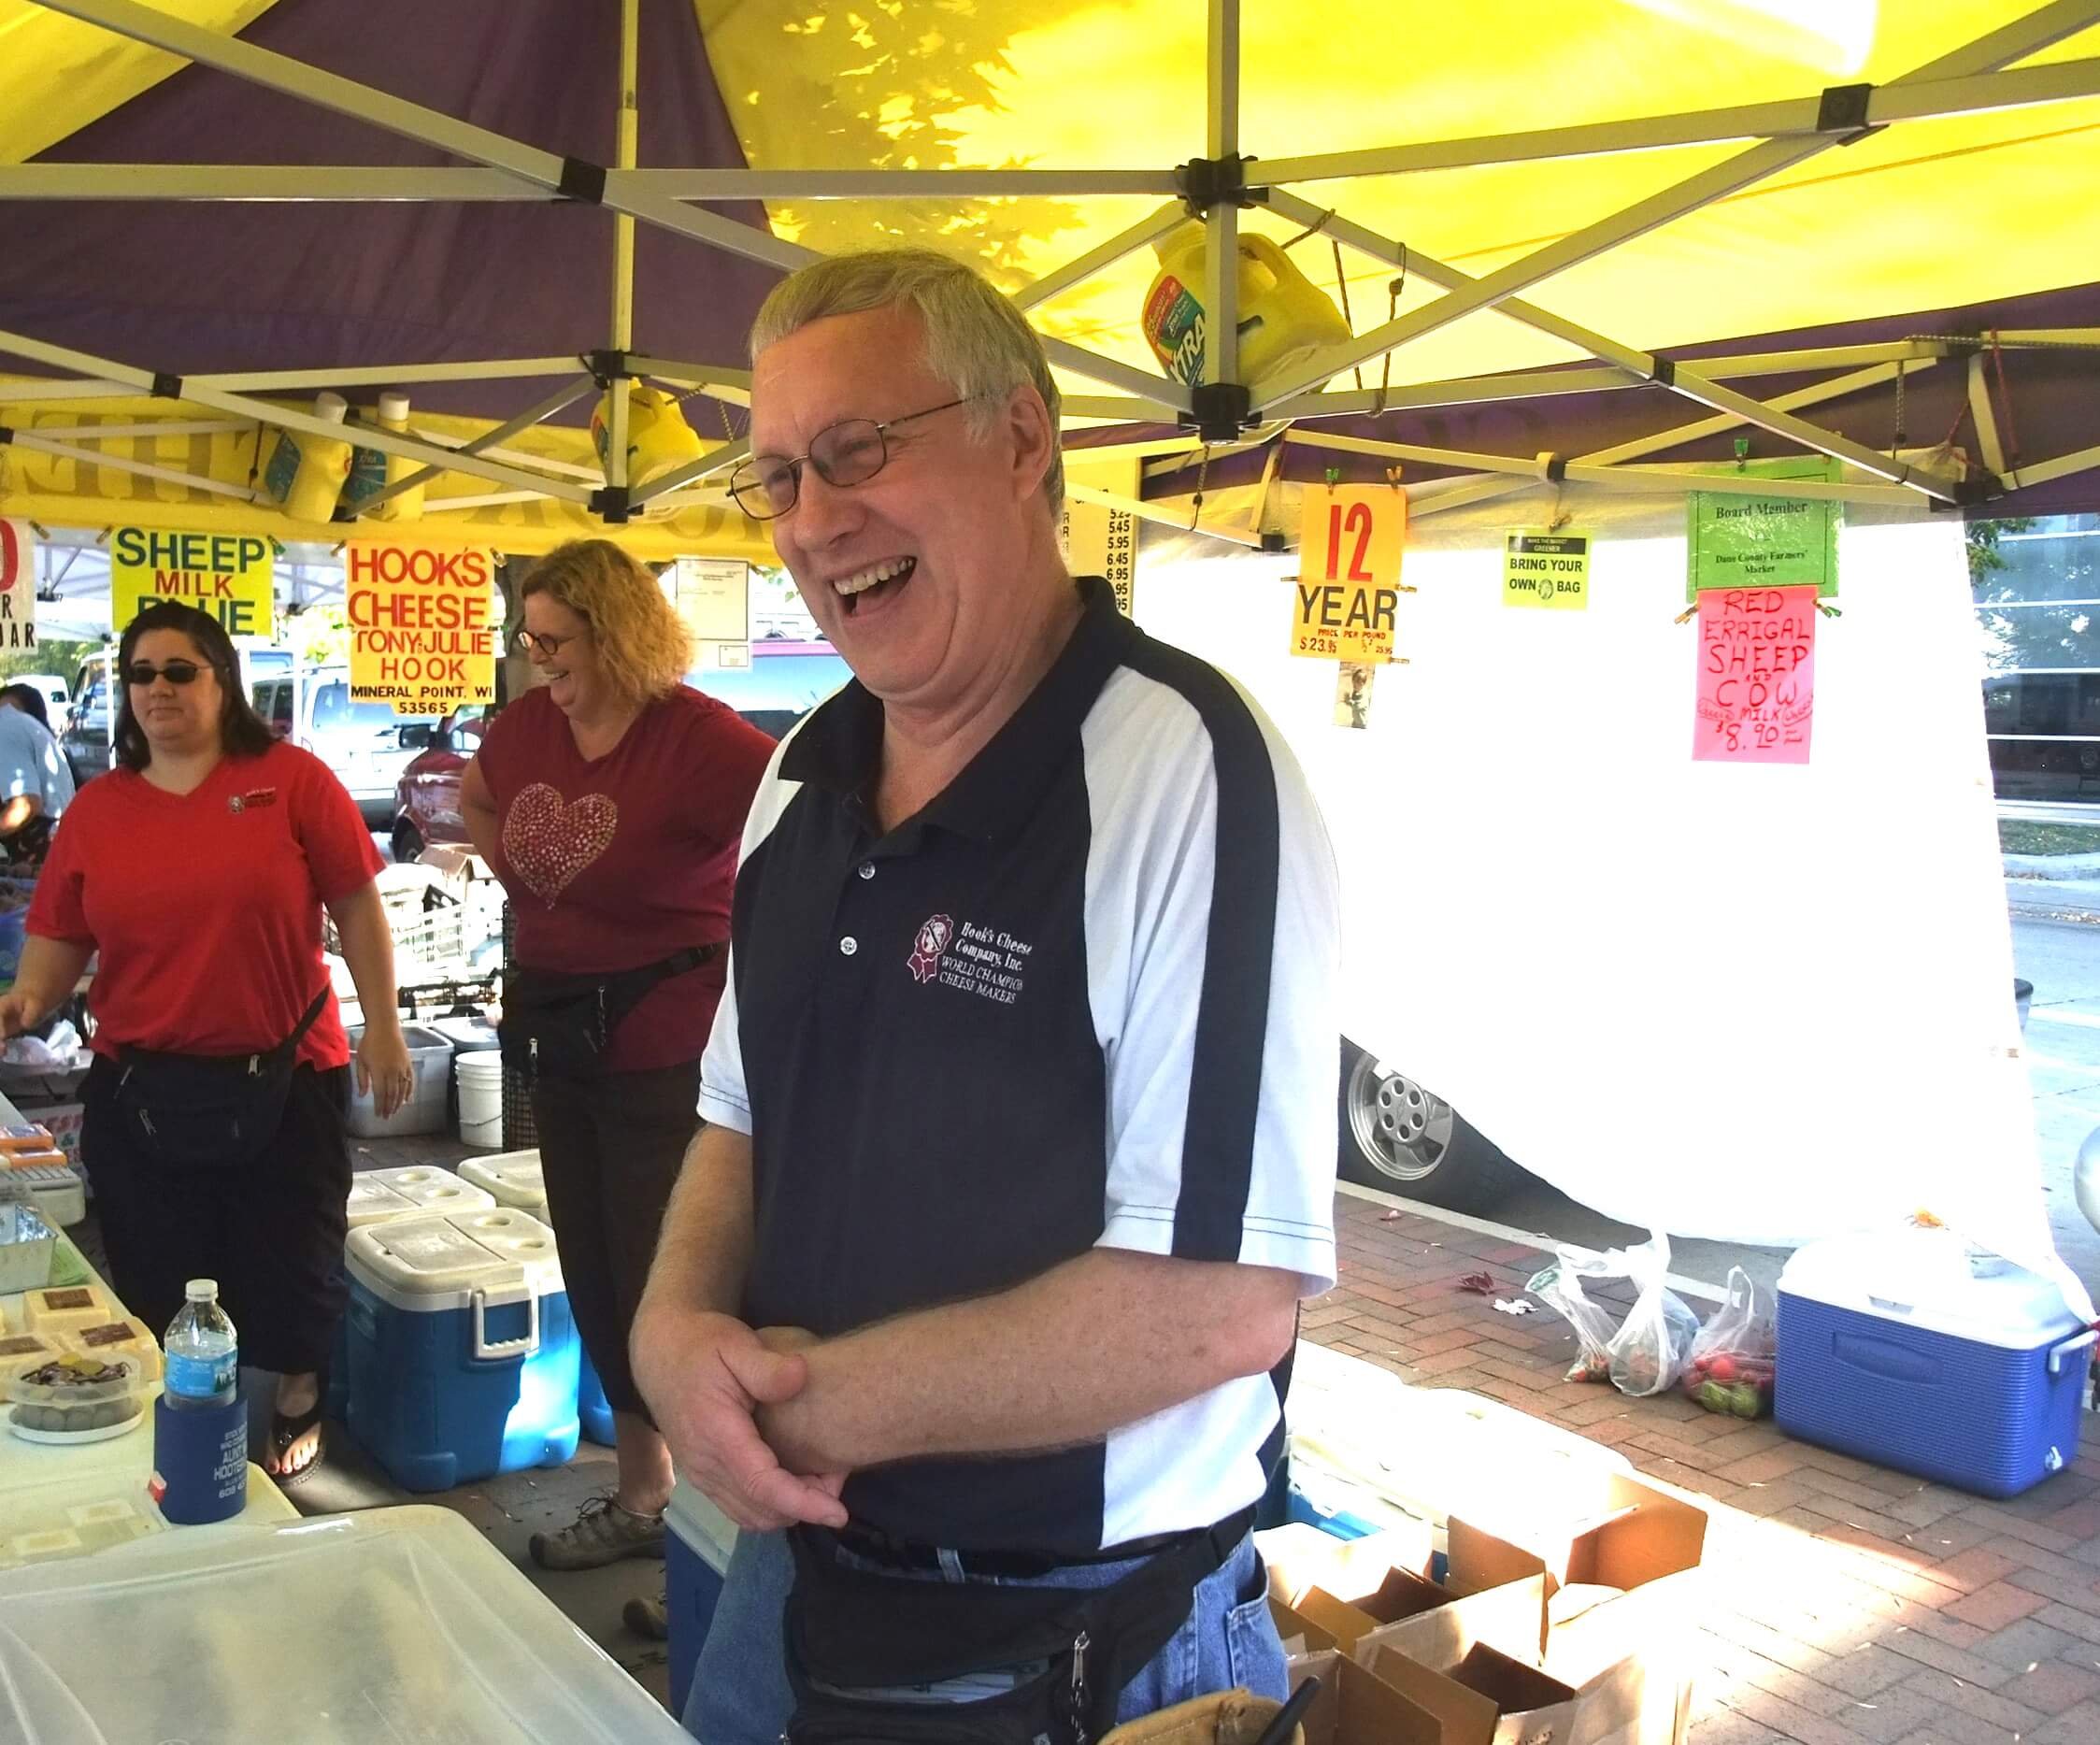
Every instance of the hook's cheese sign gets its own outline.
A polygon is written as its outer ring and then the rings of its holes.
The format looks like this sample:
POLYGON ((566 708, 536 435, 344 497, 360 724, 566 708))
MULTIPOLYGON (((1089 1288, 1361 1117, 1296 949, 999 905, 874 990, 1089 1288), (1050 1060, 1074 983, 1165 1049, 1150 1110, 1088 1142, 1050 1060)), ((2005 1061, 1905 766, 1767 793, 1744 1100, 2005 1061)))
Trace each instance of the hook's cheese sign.
POLYGON ((1307 487, 1304 497, 1302 550, 1291 648, 1293 654, 1362 663, 1393 661, 1394 622, 1407 522, 1406 493, 1393 486, 1307 487))
POLYGON ((0 519, 0 652, 33 650, 36 647, 33 528, 28 521, 0 519))
POLYGON ((346 600, 350 631, 350 672, 352 699, 388 702, 400 715, 442 715, 465 705, 494 701, 496 618, 493 560, 486 550, 452 551, 407 546, 350 543, 346 549, 346 600))
POLYGON ((113 531, 109 543, 112 627, 120 633, 148 606, 172 601, 207 611, 217 619, 229 636, 270 638, 274 634, 273 593, 275 546, 262 535, 162 531, 121 525, 113 531))

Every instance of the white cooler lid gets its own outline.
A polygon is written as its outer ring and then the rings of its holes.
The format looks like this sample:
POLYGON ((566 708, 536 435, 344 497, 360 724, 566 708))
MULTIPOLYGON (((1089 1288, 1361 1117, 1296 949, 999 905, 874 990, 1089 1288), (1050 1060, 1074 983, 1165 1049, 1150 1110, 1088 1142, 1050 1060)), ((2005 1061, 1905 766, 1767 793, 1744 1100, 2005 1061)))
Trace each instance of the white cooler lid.
POLYGON ((433 1166, 417 1166, 364 1172, 367 1177, 429 1211, 460 1211, 493 1207, 496 1202, 485 1189, 471 1184, 451 1171, 433 1166))
POLYGON ((1799 1250, 1782 1268, 1779 1291, 1829 1306, 2003 1349, 2027 1351, 2076 1333, 2084 1327, 2053 1281, 1973 1247, 1950 1230, 1904 1226, 1828 1238, 1799 1250))
POLYGON ((738 1535, 736 1525, 684 1476, 679 1475, 664 1512, 665 1525, 718 1574, 725 1572, 738 1535))
POLYGON ((546 1206, 543 1167, 537 1148, 462 1160, 458 1172, 464 1180, 488 1192, 499 1205, 516 1207, 533 1212, 546 1206))
POLYGON ((514 1209, 489 1208, 460 1214, 434 1213, 368 1225, 351 1232, 346 1246, 346 1262, 352 1276, 378 1295, 395 1306, 420 1311, 468 1306, 478 1292, 542 1295, 562 1291, 563 1283, 552 1231, 514 1209))
POLYGON ((84 1557, 0 1573, 0 1735, 34 1745, 84 1745, 102 1740, 211 1739, 217 1745, 279 1745, 286 1739, 327 1738, 347 1745, 397 1745, 401 1739, 444 1739, 450 1745, 691 1745, 676 1720, 582 1634, 458 1513, 433 1506, 407 1506, 316 1518, 275 1529, 239 1523, 161 1534, 84 1557))
POLYGON ((370 1172, 353 1174, 347 1208, 350 1228, 355 1229, 366 1224, 416 1214, 421 1209, 412 1201, 379 1180, 370 1172))

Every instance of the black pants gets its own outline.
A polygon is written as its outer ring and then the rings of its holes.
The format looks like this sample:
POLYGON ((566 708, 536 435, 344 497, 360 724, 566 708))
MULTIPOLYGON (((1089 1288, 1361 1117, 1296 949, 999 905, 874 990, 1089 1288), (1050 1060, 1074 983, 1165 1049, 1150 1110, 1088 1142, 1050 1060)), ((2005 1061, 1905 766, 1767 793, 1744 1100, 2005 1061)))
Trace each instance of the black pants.
POLYGON ((83 1087, 82 1158, 93 1191, 114 1287, 127 1307, 159 1337, 184 1303, 186 1280, 205 1276, 218 1280, 221 1303, 234 1322, 243 1363, 283 1374, 323 1369, 348 1294, 342 1266, 350 1172, 345 1121, 350 1069, 295 1068, 279 1132, 250 1162, 211 1168, 178 1168, 132 1148, 115 1105, 116 1064, 98 1055, 83 1087))
POLYGON ((543 1076, 532 1095, 550 1217, 557 1236, 564 1282, 579 1331, 613 1410, 646 1415, 628 1361, 628 1339, 667 1202, 688 1146, 698 1127, 699 1061, 693 1060, 661 1069, 608 1074, 587 1081, 543 1076))

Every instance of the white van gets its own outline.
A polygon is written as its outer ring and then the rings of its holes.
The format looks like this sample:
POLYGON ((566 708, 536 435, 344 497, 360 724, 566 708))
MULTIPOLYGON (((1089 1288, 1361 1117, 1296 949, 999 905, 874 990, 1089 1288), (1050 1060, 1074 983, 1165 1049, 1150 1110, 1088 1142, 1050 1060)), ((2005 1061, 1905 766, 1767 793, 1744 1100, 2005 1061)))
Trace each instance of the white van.
POLYGON ((295 672, 286 670, 253 681, 250 694, 257 710, 280 737, 289 737, 327 763, 357 803, 367 823, 377 829, 390 828, 395 816, 397 785, 406 765, 428 745, 438 716, 397 716, 389 703, 352 700, 347 668, 325 667, 295 672))

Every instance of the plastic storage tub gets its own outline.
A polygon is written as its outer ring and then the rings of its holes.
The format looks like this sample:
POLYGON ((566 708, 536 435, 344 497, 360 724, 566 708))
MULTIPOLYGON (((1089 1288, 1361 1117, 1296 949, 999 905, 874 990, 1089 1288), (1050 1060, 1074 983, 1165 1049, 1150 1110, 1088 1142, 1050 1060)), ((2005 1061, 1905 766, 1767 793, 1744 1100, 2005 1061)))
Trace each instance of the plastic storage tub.
POLYGON ((539 1216, 545 1211, 546 1196, 540 1153, 536 1148, 462 1160, 457 1170, 463 1180, 489 1194, 496 1204, 512 1207, 539 1216))
POLYGON ((697 1661, 709 1629, 737 1534, 736 1526, 687 1480, 679 1479, 665 1510, 665 1585, 669 1635, 667 1648, 671 1713, 683 1715, 697 1661))
MULTIPOLYGON (((447 1101, 453 1046, 441 1035, 421 1025, 405 1025, 403 1030, 415 1080, 409 1098, 391 1117, 380 1118, 370 1092, 359 1092, 352 1083, 348 1117, 349 1132, 359 1137, 394 1137, 442 1132, 447 1126, 447 1101)), ((353 1050, 362 1034, 362 1026, 353 1026, 349 1033, 353 1050)))
POLYGON ((2038 1483, 2077 1455, 2084 1382, 2096 1336, 2070 1311, 2056 1285, 1999 1257, 1974 1251, 1949 1231, 1905 1229, 1821 1241, 1793 1255, 1779 1283, 1776 1419, 1779 1428, 1805 1440, 1995 1498, 2014 1495, 2038 1483))
POLYGON ((333 1745, 396 1745, 407 1739, 493 1745, 692 1745, 674 1719, 549 1602, 461 1516, 448 1509, 410 1505, 314 1519, 275 1529, 242 1523, 152 1534, 137 1542, 0 1574, 0 1738, 28 1745, 181 1739, 236 1745, 325 1739, 333 1745))
POLYGON ((451 1171, 433 1166, 415 1166, 358 1173, 353 1179, 353 1194, 360 1182, 384 1188, 410 1202, 420 1216, 438 1212, 451 1213, 493 1209, 497 1203, 493 1195, 451 1171))
POLYGON ((352 1435, 405 1490, 427 1493, 501 1472, 565 1463, 578 1447, 578 1343, 550 1230, 521 1211, 498 1209, 379 1223, 350 1233, 347 1248, 350 1390, 346 1421, 352 1435))

